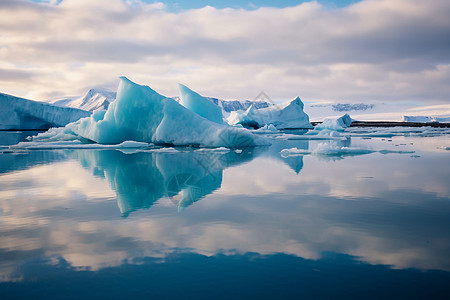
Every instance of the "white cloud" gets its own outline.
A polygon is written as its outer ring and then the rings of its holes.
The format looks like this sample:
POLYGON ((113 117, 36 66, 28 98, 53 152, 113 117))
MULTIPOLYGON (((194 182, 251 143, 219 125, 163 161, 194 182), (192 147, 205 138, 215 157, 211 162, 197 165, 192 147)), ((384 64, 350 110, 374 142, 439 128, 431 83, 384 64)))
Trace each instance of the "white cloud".
POLYGON ((168 11, 163 3, 148 4, 138 1, 103 0, 99 1, 65 0, 58 5, 40 4, 24 1, 5 1, 0 4, 0 63, 3 67, 0 74, 12 74, 10 78, 0 77, 2 92, 10 92, 20 96, 44 99, 54 96, 80 94, 88 87, 103 85, 114 86, 119 75, 126 75, 169 96, 177 95, 176 82, 184 82, 206 95, 230 98, 254 98, 262 89, 276 100, 286 100, 298 95, 305 100, 373 101, 418 100, 432 103, 448 101, 450 73, 450 18, 450 3, 445 0, 422 1, 416 0, 374 1, 366 0, 342 9, 327 10, 315 1, 288 8, 261 8, 256 10, 203 8, 178 12, 168 11))

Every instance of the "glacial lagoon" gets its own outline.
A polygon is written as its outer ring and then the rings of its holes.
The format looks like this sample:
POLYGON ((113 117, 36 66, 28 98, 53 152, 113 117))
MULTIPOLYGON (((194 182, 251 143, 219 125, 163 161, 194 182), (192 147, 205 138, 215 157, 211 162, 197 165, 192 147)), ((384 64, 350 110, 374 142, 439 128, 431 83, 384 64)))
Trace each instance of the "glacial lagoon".
POLYGON ((30 132, 0 132, 0 299, 33 298, 59 299, 118 298, 146 295, 154 299, 400 299, 448 299, 450 295, 450 137, 448 129, 405 128, 385 129, 349 128, 341 139, 309 139, 293 134, 262 134, 271 140, 271 146, 230 149, 197 149, 192 147, 137 149, 11 149, 7 146, 23 141, 30 132), (324 149, 358 149, 362 151, 318 151, 324 149))

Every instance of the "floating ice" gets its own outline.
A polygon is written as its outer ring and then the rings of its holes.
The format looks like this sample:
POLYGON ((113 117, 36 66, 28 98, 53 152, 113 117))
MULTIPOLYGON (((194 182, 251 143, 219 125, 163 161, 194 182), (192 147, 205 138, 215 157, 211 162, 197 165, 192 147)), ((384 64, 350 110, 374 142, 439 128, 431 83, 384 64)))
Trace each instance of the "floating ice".
POLYGON ((160 148, 150 149, 146 152, 150 152, 167 153, 180 153, 181 151, 174 149, 176 148, 170 147, 164 147, 160 148))
POLYGON ((54 130, 50 133, 38 136, 33 140, 50 140, 59 135, 66 137, 72 135, 103 144, 116 144, 128 140, 158 144, 185 145, 192 145, 204 147, 243 147, 269 144, 266 139, 257 136, 245 129, 241 129, 215 123, 202 117, 181 105, 173 99, 162 96, 149 87, 136 84, 122 76, 118 89, 116 101, 112 102, 106 112, 97 111, 90 117, 82 119, 63 128, 54 130))
POLYGON ((223 124, 223 117, 221 108, 206 98, 188 88, 185 85, 179 84, 179 88, 181 96, 180 99, 180 104, 192 111, 205 118, 211 121, 219 124, 223 124))
POLYGON ((317 125, 316 125, 314 129, 318 130, 327 129, 338 131, 344 131, 344 129, 350 126, 352 122, 352 121, 351 117, 347 114, 344 115, 338 118, 327 118, 321 123, 317 125))
POLYGON ((291 148, 289 148, 281 150, 280 153, 282 157, 286 157, 293 156, 301 155, 310 154, 311 152, 305 149, 299 149, 295 147, 291 148))
POLYGON ((88 116, 90 115, 90 113, 79 109, 55 106, 47 103, 29 100, 1 93, 0 94, 0 129, 5 130, 22 130, 45 129, 52 128, 50 127, 64 126, 69 123, 88 116))
POLYGON ((317 145, 317 147, 312 152, 312 154, 319 155, 333 156, 354 155, 360 155, 369 154, 377 151, 368 149, 352 147, 344 147, 337 145, 336 145, 329 143, 321 143, 317 145))
POLYGON ((382 154, 410 154, 415 153, 415 151, 399 150, 395 151, 397 150, 390 150, 387 149, 383 150, 375 151, 378 152, 382 154))
POLYGON ((399 150, 399 151, 383 149, 384 150, 374 150, 362 148, 352 147, 348 147, 337 145, 333 143, 319 143, 315 149, 311 151, 309 150, 295 148, 287 148, 280 151, 281 156, 286 157, 311 154, 322 156, 346 156, 363 155, 377 152, 383 154, 411 154, 416 152, 412 151, 399 150))
POLYGON ((22 142, 15 145, 10 146, 9 148, 14 149, 42 150, 43 149, 113 149, 136 148, 147 148, 151 145, 149 143, 132 141, 125 141, 119 144, 110 145, 98 144, 94 143, 87 144, 82 142, 78 140, 73 140, 71 141, 42 142, 22 142))
POLYGON ((423 116, 403 116, 401 121, 408 122, 428 123, 432 122, 435 123, 450 123, 450 117, 441 117, 423 116))
POLYGON ((279 132, 276 127, 272 124, 268 124, 267 126, 267 124, 262 127, 256 130, 260 133, 274 133, 279 132))
POLYGON ((220 148, 201 148, 194 151, 197 152, 212 152, 210 151, 217 152, 228 152, 232 151, 228 148, 222 147, 218 147, 220 148))
POLYGON ((245 112, 232 112, 227 120, 229 124, 233 125, 237 124, 241 124, 247 127, 259 128, 265 125, 271 124, 279 130, 282 129, 309 129, 313 126, 310 124, 308 115, 303 111, 304 105, 300 98, 296 97, 295 99, 286 102, 279 105, 275 105, 259 109, 255 109, 254 106, 250 106, 245 112))
POLYGON ((450 134, 450 128, 439 128, 433 127, 426 126, 422 127, 390 127, 386 128, 374 127, 365 127, 361 128, 355 127, 347 128, 345 131, 345 136, 354 137, 374 137, 391 138, 394 136, 437 136, 441 135, 450 134))
POLYGON ((320 131, 316 130, 310 131, 303 135, 291 134, 283 134, 279 136, 275 137, 278 139, 287 140, 340 140, 345 139, 347 138, 343 136, 338 132, 325 129, 320 131))

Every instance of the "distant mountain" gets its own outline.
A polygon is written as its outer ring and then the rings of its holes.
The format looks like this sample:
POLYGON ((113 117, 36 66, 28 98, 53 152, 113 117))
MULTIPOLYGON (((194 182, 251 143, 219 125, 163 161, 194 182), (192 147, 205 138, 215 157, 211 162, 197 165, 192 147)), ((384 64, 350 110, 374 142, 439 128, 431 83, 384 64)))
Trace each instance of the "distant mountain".
MULTIPOLYGON (((226 100, 210 97, 204 97, 206 98, 223 109, 223 111, 228 113, 232 111, 243 110, 247 110, 252 104, 255 109, 265 108, 271 106, 272 104, 268 102, 260 100, 250 101, 252 100, 226 100)), ((180 102, 180 97, 171 97, 178 102, 180 102)))
POLYGON ((85 95, 81 97, 69 98, 58 99, 49 101, 48 102, 54 105, 62 107, 69 107, 76 108, 88 111, 106 110, 111 102, 115 100, 116 96, 116 92, 111 91, 104 89, 97 89, 91 88, 85 95))
MULTIPOLYGON (((352 118, 355 115, 367 115, 389 111, 390 107, 382 103, 316 103, 306 103, 305 106, 305 111, 309 116, 311 121, 323 121, 324 118, 331 117, 337 117, 341 116, 347 112, 352 118)), ((365 121, 366 119, 364 116, 363 118, 365 121)))
POLYGON ((5 130, 42 130, 54 127, 64 126, 81 118, 89 116, 91 113, 83 110, 67 107, 59 107, 48 103, 30 100, 6 94, 0 93, 0 129, 5 130))

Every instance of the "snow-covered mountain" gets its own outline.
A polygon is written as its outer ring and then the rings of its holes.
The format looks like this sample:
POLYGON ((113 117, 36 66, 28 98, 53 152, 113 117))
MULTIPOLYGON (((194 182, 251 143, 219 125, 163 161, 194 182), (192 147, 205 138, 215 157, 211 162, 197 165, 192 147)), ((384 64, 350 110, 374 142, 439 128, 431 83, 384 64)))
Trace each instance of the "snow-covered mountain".
POLYGON ((115 100, 116 96, 116 92, 111 91, 106 89, 96 88, 91 88, 84 96, 78 97, 71 97, 60 99, 52 100, 48 102, 54 105, 62 107, 69 107, 81 109, 88 111, 93 111, 106 110, 111 102, 115 100))
MULTIPOLYGON (((231 111, 246 110, 247 110, 252 104, 255 109, 265 108, 271 106, 272 104, 268 102, 260 100, 225 100, 217 98, 209 97, 203 97, 205 98, 222 108, 222 110, 226 113, 230 113, 231 111)), ((180 102, 180 97, 176 96, 178 97, 171 97, 178 102, 180 102)))
POLYGON ((47 103, 35 101, 17 97, 11 95, 0 93, 0 129, 5 130, 21 130, 44 129, 55 127, 64 126, 81 118, 89 116, 91 113, 80 109, 65 107, 60 107, 47 103))

